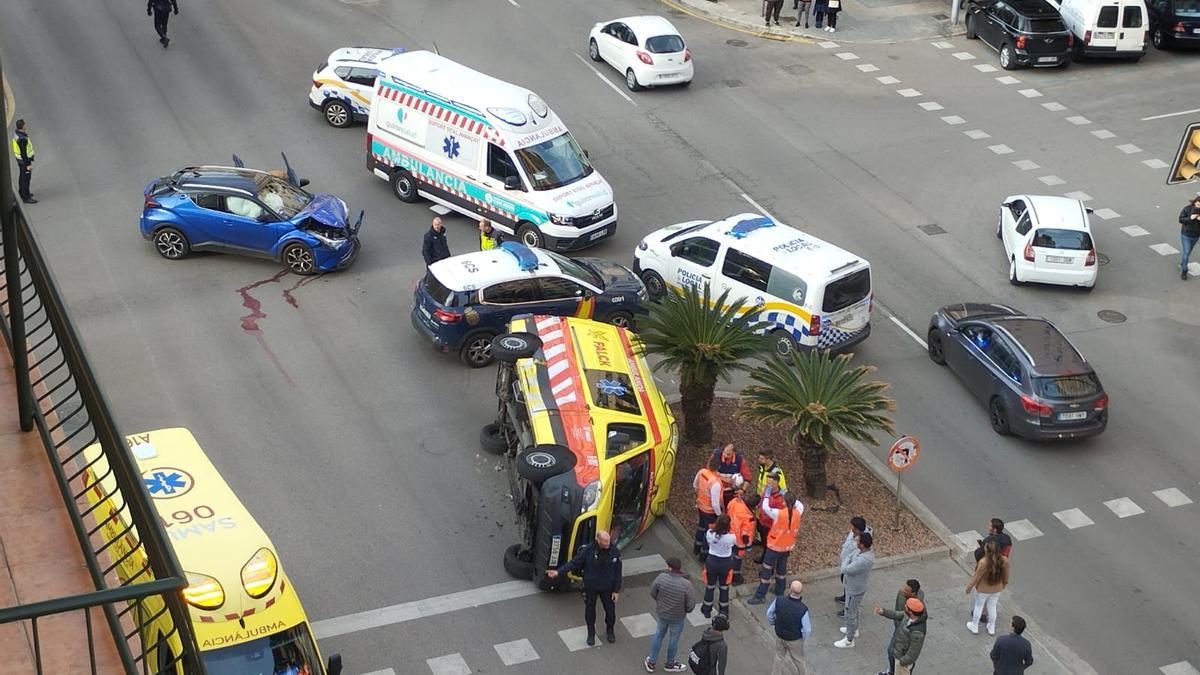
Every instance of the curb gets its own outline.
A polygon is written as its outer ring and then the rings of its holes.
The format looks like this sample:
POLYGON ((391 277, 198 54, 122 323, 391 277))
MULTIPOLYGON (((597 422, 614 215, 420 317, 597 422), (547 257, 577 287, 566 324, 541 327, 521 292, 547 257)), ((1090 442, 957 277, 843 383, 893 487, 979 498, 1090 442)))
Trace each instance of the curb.
POLYGON ((0 92, 4 99, 6 116, 5 125, 8 126, 11 122, 15 115, 15 109, 16 107, 15 98, 8 84, 7 78, 0 77, 0 88, 3 92, 0 92))

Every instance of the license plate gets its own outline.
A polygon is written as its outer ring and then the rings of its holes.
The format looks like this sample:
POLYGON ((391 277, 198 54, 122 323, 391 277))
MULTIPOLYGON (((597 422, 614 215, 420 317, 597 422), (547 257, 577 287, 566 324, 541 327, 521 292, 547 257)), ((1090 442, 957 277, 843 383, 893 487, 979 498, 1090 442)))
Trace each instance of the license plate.
POLYGON ((1195 28, 1191 31, 1195 34, 1200 34, 1200 28, 1195 28))
POLYGON ((1058 57, 1040 57, 1037 62, 1044 63, 1053 63, 1058 61, 1058 57))
POLYGON ((1058 263, 1069 264, 1074 262, 1074 258, 1070 257, 1058 256, 1046 255, 1046 261, 1050 263, 1058 263))
POLYGON ((603 237, 607 234, 607 229, 602 229, 592 234, 588 237, 590 241, 594 241, 603 237))
POLYGON ((1111 39, 1115 37, 1115 33, 1111 32, 1097 32, 1095 35, 1096 38, 1105 39, 1111 39))
POLYGON ((1058 419, 1062 421, 1082 420, 1087 418, 1087 411, 1080 411, 1078 412, 1067 412, 1058 414, 1058 419))

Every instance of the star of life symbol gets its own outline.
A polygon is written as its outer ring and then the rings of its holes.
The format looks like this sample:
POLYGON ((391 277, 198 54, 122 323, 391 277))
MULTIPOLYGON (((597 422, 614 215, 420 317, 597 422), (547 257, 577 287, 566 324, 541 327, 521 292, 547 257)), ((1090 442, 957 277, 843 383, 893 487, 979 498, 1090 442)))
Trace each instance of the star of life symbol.
POLYGON ((182 470, 169 467, 161 467, 148 470, 142 474, 143 481, 151 497, 155 499, 167 499, 180 496, 188 492, 193 486, 193 481, 191 476, 182 470))
POLYGON ((602 379, 597 381, 597 388, 600 394, 605 395, 609 395, 622 396, 627 392, 627 388, 620 382, 616 380, 602 379))
POLYGON ((460 142, 453 136, 448 136, 444 138, 443 147, 443 153, 452 159, 457 157, 460 153, 460 142))

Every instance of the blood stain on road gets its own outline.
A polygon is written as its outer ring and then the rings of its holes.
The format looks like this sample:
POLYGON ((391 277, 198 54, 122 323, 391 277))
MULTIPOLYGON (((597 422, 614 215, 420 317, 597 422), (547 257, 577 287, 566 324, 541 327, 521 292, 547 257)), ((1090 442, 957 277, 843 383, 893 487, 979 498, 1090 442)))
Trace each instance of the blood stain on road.
MULTIPOLYGON (((296 386, 295 382, 290 375, 284 368, 266 341, 258 322, 267 316, 262 309, 262 302, 249 293, 253 290, 270 283, 280 283, 284 277, 288 275, 289 271, 285 269, 271 277, 263 279, 237 289, 238 294, 242 297, 242 304, 250 313, 241 317, 241 326, 243 330, 256 338, 265 353, 290 386, 296 386)), ((304 283, 307 278, 303 278, 300 282, 284 291, 284 297, 294 307, 298 306, 291 292, 304 283)))
POLYGON ((296 290, 300 287, 306 285, 319 278, 320 277, 315 276, 308 276, 300 277, 298 281, 289 288, 283 290, 283 298, 292 306, 298 308, 298 302, 292 292, 296 290))

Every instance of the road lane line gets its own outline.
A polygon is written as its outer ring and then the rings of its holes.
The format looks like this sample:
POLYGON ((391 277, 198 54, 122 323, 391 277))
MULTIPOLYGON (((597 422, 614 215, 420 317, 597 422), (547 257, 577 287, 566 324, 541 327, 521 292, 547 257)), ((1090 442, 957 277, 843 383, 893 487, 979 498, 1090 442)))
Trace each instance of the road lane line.
POLYGON ((521 7, 516 0, 508 0, 509 4, 517 8, 521 7))
POLYGON ((782 222, 770 213, 745 192, 742 192, 740 196, 754 207, 754 208, 765 216, 776 222, 782 222))
MULTIPOLYGON (((482 587, 394 605, 318 621, 312 623, 312 631, 319 640, 457 611, 534 595, 542 593, 535 584, 528 581, 515 580, 482 587)), ((660 554, 646 556, 640 556, 623 561, 623 573, 628 576, 664 570, 667 564, 660 554)))
POLYGON ((622 91, 610 81, 599 71, 586 61, 582 56, 576 53, 574 55, 603 82, 619 95, 632 105, 637 106, 636 102, 622 91))
POLYGON ((927 343, 896 317, 889 312, 883 312, 888 315, 889 319, 924 349, 928 348, 927 343))
POLYGON ((1167 118, 1191 114, 1200 112, 1200 108, 1188 110, 1164 114, 1141 118, 1141 121, 1150 121, 1167 118))

